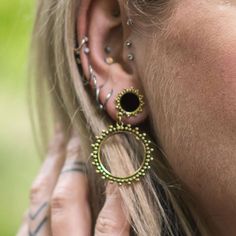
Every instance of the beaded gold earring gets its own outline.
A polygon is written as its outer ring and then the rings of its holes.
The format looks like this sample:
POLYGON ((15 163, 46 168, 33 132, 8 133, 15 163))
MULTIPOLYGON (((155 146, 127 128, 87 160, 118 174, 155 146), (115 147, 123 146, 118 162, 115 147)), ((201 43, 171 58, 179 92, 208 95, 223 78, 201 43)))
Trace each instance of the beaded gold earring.
POLYGON ((93 159, 92 163, 96 168, 96 172, 102 175, 102 179, 105 179, 113 183, 115 182, 120 185, 125 184, 130 184, 139 181, 141 177, 146 175, 147 170, 151 168, 150 163, 154 158, 152 154, 154 150, 151 146, 151 142, 147 136, 147 134, 140 131, 139 127, 132 127, 131 124, 124 124, 122 120, 123 117, 128 117, 135 116, 143 111, 144 102, 143 99, 143 95, 140 95, 139 90, 132 87, 122 91, 117 97, 115 101, 118 112, 116 125, 110 125, 107 130, 103 130, 101 135, 96 137, 96 141, 92 145, 93 150, 91 154, 92 159, 93 159), (131 175, 125 177, 121 177, 115 176, 105 167, 101 159, 101 148, 108 139, 113 136, 117 134, 124 134, 122 133, 134 135, 137 141, 141 142, 144 152, 144 157, 142 162, 139 168, 131 175))

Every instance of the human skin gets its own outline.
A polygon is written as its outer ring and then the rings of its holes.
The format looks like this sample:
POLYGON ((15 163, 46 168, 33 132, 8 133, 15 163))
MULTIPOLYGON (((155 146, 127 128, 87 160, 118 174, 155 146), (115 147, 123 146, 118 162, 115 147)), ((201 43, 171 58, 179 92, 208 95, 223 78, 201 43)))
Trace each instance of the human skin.
MULTIPOLYGON (((236 10, 235 1, 199 0, 180 0, 172 5, 173 14, 163 24, 163 28, 152 28, 152 37, 148 37, 143 28, 144 34, 137 33, 126 25, 127 15, 123 8, 123 1, 108 0, 82 0, 82 7, 78 15, 78 42, 85 35, 89 35, 91 52, 88 58, 95 68, 99 85, 106 82, 106 86, 101 92, 102 102, 112 87, 115 91, 115 95, 123 89, 132 86, 143 90, 147 103, 152 109, 146 108, 144 112, 136 118, 129 120, 133 124, 139 123, 148 116, 150 117, 157 136, 169 162, 176 173, 187 187, 194 198, 194 203, 206 219, 212 235, 223 236, 231 236, 236 235, 236 189, 235 185, 236 175, 236 122, 236 87, 235 83, 236 71, 234 64, 236 60, 236 10), (120 60, 110 66, 104 63, 104 47, 108 41, 114 50, 114 58, 120 60), (122 46, 125 39, 132 39, 133 46, 132 51, 136 57, 132 63, 127 60, 128 49, 122 46), (117 7, 121 7, 121 17, 113 19, 108 13, 117 7)), ((115 120, 116 110, 112 99, 108 102, 107 113, 115 120)), ((83 69, 88 78, 88 59, 87 55, 82 55, 83 69)))
MULTIPOLYGON (((166 25, 166 32, 156 36, 157 40, 151 45, 157 49, 156 55, 146 55, 144 61, 153 61, 154 67, 147 64, 137 56, 137 67, 145 85, 146 97, 155 104, 150 111, 155 129, 159 136, 169 162, 177 174, 190 190, 195 199, 196 206, 205 215, 207 223, 211 229, 212 235, 223 236, 231 236, 236 235, 235 221, 236 217, 236 188, 235 184, 236 176, 236 85, 236 8, 232 0, 231 5, 214 1, 200 0, 196 1, 188 0, 182 0, 177 4, 174 14, 166 25), (152 73, 153 77, 146 77, 152 73)), ((140 45, 140 40, 135 41, 140 55, 145 55, 145 48, 141 45, 149 45, 145 38, 140 45)))
MULTIPOLYGON (((173 4, 172 15, 164 22, 162 28, 152 28, 148 33, 143 29, 137 33, 125 25, 127 18, 126 12, 122 10, 123 29, 123 35, 116 34, 116 40, 111 32, 111 26, 117 25, 121 22, 113 22, 104 20, 102 11, 109 9, 108 1, 98 1, 94 3, 88 25, 86 29, 89 33, 91 52, 90 59, 97 68, 98 80, 101 83, 108 80, 109 84, 100 97, 102 101, 111 87, 117 92, 130 85, 143 88, 149 105, 152 108, 145 112, 151 117, 153 126, 163 149, 173 169, 187 187, 195 200, 194 204, 206 219, 207 224, 210 228, 212 235, 222 236, 235 235, 236 231, 234 223, 236 219, 236 189, 235 185, 236 175, 236 122, 236 87, 235 83, 236 71, 234 64, 236 57, 236 13, 235 2, 231 1, 226 2, 213 0, 181 0, 173 4), (136 58, 132 64, 127 61, 127 49, 122 47, 118 51, 114 58, 123 58, 122 63, 117 63, 109 67, 101 62, 104 57, 101 52, 106 40, 110 41, 114 40, 114 48, 118 45, 122 45, 123 39, 130 39, 133 43, 133 52, 136 58), (124 64, 130 68, 129 73, 120 67, 124 64)), ((111 101, 108 105, 108 114, 114 118, 116 113, 115 107, 111 101)), ((83 27, 85 18, 80 17, 79 36, 84 34, 83 27)), ((82 57, 85 72, 86 70, 86 57, 82 57)), ((138 118, 129 122, 139 123, 138 118)), ((124 1, 119 1, 121 9, 124 1)), ((113 6, 115 1, 110 1, 113 6)))

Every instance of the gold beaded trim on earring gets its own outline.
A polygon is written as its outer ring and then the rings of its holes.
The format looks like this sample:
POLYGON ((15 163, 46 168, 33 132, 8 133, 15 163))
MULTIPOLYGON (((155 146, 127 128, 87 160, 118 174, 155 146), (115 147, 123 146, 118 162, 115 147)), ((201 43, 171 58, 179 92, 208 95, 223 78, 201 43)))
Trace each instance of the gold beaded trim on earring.
POLYGON ((152 153, 154 150, 151 146, 151 141, 147 136, 147 134, 142 132, 138 127, 133 128, 130 123, 126 125, 122 121, 122 116, 128 117, 135 116, 143 111, 144 102, 143 100, 143 96, 139 94, 139 90, 132 88, 123 90, 117 97, 116 100, 116 107, 118 110, 118 120, 116 125, 110 125, 107 130, 103 130, 101 135, 96 137, 96 141, 92 146, 93 150, 91 156, 93 160, 92 163, 96 168, 96 172, 102 174, 102 179, 106 179, 112 183, 116 182, 120 185, 125 184, 130 184, 134 182, 140 181, 140 178, 146 175, 147 170, 151 168, 150 162, 154 159, 152 153), (101 148, 106 140, 112 136, 119 134, 123 134, 121 133, 131 134, 135 136, 137 140, 141 142, 143 146, 144 150, 144 157, 143 161, 138 169, 131 175, 124 177, 120 177, 112 175, 105 167, 101 160, 101 148), (130 109, 126 110, 122 101, 122 100, 127 94, 132 96, 136 99, 138 99, 138 104, 135 104, 134 109, 130 109))

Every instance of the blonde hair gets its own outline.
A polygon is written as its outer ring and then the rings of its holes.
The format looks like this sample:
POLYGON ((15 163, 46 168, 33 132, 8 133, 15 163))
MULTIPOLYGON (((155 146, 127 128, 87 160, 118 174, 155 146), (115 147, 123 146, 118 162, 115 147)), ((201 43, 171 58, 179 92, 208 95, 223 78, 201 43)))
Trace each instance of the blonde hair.
MULTIPOLYGON (((79 7, 79 0, 38 0, 37 12, 32 41, 32 51, 33 73, 36 91, 36 106, 38 110, 40 124, 39 129, 42 133, 43 140, 47 143, 47 131, 58 123, 63 124, 65 134, 68 134, 71 127, 76 127, 80 135, 82 146, 82 157, 88 162, 90 187, 91 191, 90 198, 93 222, 95 224, 97 216, 103 205, 104 201, 104 182, 98 177, 93 168, 89 159, 91 150, 90 146, 96 136, 112 122, 108 116, 97 109, 94 98, 91 98, 90 93, 84 86, 76 64, 74 56, 76 13, 79 7)), ((206 235, 205 230, 196 214, 189 198, 183 195, 187 195, 183 190, 177 177, 173 174, 171 169, 167 162, 164 154, 158 145, 156 140, 156 155, 151 169, 145 177, 139 182, 128 187, 124 186, 120 187, 120 191, 124 202, 124 209, 129 217, 132 228, 133 235, 145 236, 180 235, 186 235, 191 236, 197 234, 202 235, 206 235)), ((135 165, 133 163, 137 155, 139 149, 139 145, 122 136, 110 145, 104 151, 107 166, 115 173, 120 173, 120 169, 125 169, 132 171, 135 165), (111 162, 109 155, 114 159, 125 158, 125 162, 111 162)), ((137 12, 139 17, 139 21, 143 20, 140 14, 144 12, 138 3, 143 1, 134 1, 133 10, 137 12)), ((152 135, 147 124, 146 129, 152 135)))

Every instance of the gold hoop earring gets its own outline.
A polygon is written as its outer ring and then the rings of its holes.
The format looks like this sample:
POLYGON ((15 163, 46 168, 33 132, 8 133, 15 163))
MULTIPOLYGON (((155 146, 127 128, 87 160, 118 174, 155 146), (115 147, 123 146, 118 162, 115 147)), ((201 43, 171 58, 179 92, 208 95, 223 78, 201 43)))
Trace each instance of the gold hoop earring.
POLYGON ((107 130, 103 130, 101 135, 96 137, 96 141, 92 145, 93 150, 91 156, 93 160, 92 163, 96 168, 96 172, 101 174, 103 179, 105 179, 113 183, 115 182, 120 185, 125 184, 130 184, 134 182, 140 181, 140 178, 146 175, 147 170, 151 168, 150 162, 154 159, 152 153, 154 150, 151 146, 151 142, 146 133, 142 133, 138 127, 132 127, 131 124, 124 124, 121 117, 128 117, 135 116, 143 111, 144 102, 143 97, 139 92, 139 90, 133 88, 123 90, 117 97, 116 100, 116 109, 118 109, 117 121, 116 125, 110 125, 107 130), (138 141, 142 143, 144 150, 144 156, 143 161, 138 169, 131 175, 125 177, 121 177, 115 176, 109 171, 105 167, 101 160, 101 148, 105 141, 112 136, 118 134, 123 134, 121 133, 131 134, 135 136, 138 141), (130 104, 126 103, 127 99, 131 101, 130 104))

